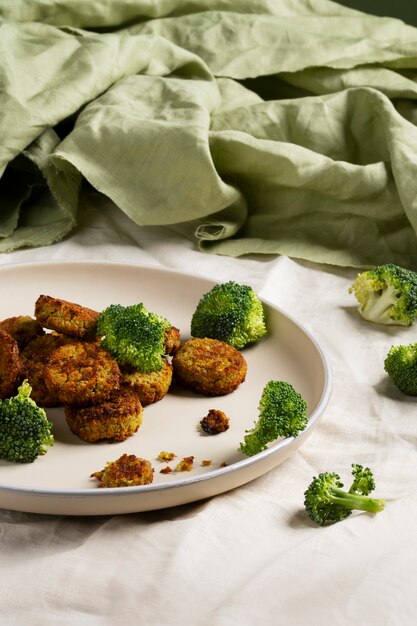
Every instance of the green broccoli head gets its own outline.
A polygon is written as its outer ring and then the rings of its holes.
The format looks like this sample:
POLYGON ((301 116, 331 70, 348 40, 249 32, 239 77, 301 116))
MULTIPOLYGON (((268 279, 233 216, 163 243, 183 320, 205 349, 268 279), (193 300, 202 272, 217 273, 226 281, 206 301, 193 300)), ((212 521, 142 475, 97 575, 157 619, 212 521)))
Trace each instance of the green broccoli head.
POLYGON ((0 458, 17 463, 32 463, 41 455, 47 452, 48 446, 53 446, 54 438, 52 434, 52 424, 48 419, 45 411, 41 408, 29 397, 32 389, 26 379, 18 389, 18 394, 14 397, 3 400, 0 405, 0 458))
POLYGON ((399 390, 408 395, 417 396, 417 343, 407 345, 396 345, 391 347, 384 361, 384 368, 388 375, 399 390))
POLYGON ((367 467, 363 467, 362 465, 353 463, 352 466, 352 474, 354 479, 350 488, 349 493, 360 495, 367 496, 375 489, 375 482, 372 471, 367 467))
POLYGON ((106 349, 123 365, 129 365, 145 373, 161 370, 163 363, 163 356, 165 352, 165 331, 171 327, 170 323, 164 318, 147 310, 142 303, 126 306, 118 304, 112 304, 102 311, 98 319, 97 328, 98 334, 102 336, 102 346, 106 349))
POLYGON ((267 448, 267 444, 280 437, 296 436, 306 428, 308 422, 307 403, 289 382, 271 380, 264 387, 258 407, 259 415, 253 429, 249 430, 240 446, 240 451, 249 456, 259 453, 267 448))
POLYGON ((358 311, 364 319, 376 323, 409 326, 413 323, 417 315, 417 273, 393 264, 386 264, 358 274, 348 293, 354 294, 359 303, 358 311))
POLYGON ((368 497, 375 487, 375 483, 370 469, 357 464, 352 464, 353 469, 352 473, 354 477, 353 483, 349 491, 345 491, 339 475, 334 472, 323 472, 313 479, 304 494, 305 498, 304 503, 305 509, 312 520, 320 525, 331 524, 345 519, 355 510, 360 510, 375 513, 383 510, 385 506, 385 501, 368 497))
POLYGON ((252 343, 256 342, 266 335, 267 331, 265 323, 264 311, 262 303, 251 287, 239 284, 233 281, 216 285, 199 300, 191 321, 191 333, 193 337, 204 338, 206 337, 223 341, 233 346, 239 350, 252 343))

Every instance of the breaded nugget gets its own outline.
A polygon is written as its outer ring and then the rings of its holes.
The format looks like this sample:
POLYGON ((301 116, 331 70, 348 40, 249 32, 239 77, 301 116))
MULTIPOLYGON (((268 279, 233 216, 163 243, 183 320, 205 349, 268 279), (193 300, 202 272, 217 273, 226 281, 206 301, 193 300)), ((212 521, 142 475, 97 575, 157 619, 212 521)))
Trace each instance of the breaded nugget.
POLYGON ((142 422, 143 408, 137 395, 133 391, 126 388, 122 388, 113 392, 107 401, 95 405, 85 406, 69 405, 65 406, 65 417, 70 430, 82 440, 93 443, 103 439, 119 441, 123 441, 135 433, 139 428, 142 422))
POLYGON ((193 338, 185 342, 177 351, 172 360, 174 374, 179 383, 195 392, 210 396, 224 395, 232 392, 245 380, 247 369, 247 363, 240 351, 226 343, 218 340, 206 338, 193 338))
POLYGON ((159 371, 147 373, 141 372, 138 370, 122 369, 122 384, 127 386, 137 393, 143 406, 146 406, 162 399, 168 392, 172 379, 172 366, 165 358, 163 366, 159 371))
POLYGON ((180 330, 172 325, 169 329, 165 330, 165 347, 167 355, 173 355, 179 347, 181 342, 180 334, 180 330))
POLYGON ((75 303, 45 295, 40 295, 36 301, 35 306, 35 316, 38 322, 44 327, 50 329, 79 338, 94 337, 96 330, 97 320, 99 316, 99 312, 93 310, 75 303))
POLYGON ((0 329, 1 329, 9 333, 17 342, 20 350, 22 350, 27 344, 38 336, 44 335, 45 331, 38 321, 27 315, 21 315, 8 318, 0 321, 0 329))
POLYGON ((144 485, 152 483, 154 475, 154 470, 149 460, 138 457, 132 454, 130 455, 124 454, 115 461, 107 463, 103 470, 91 474, 91 478, 96 478, 99 482, 99 487, 104 488, 111 488, 135 486, 140 485, 144 485))
POLYGON ((9 333, 2 329, 0 329, 0 399, 4 399, 14 395, 18 385, 22 377, 22 365, 19 353, 18 343, 9 333))
POLYGON ((62 404, 72 404, 83 405, 99 403, 107 400, 113 391, 120 387, 121 373, 117 361, 105 350, 95 343, 89 342, 74 341, 54 349, 44 369, 45 383, 49 391, 57 397, 62 404))
POLYGON ((61 402, 54 392, 48 389, 45 382, 45 368, 53 351, 57 348, 75 340, 64 335, 56 333, 47 333, 32 340, 21 352, 21 359, 23 367, 23 375, 32 387, 31 398, 39 405, 43 407, 50 407, 59 406, 61 402))

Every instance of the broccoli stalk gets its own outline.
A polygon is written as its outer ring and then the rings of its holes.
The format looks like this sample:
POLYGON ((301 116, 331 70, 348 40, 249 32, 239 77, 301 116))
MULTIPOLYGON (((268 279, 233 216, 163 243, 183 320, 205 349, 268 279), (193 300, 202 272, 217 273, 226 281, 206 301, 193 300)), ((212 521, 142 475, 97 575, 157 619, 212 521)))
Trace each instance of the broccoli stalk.
POLYGON ((258 407, 259 415, 254 427, 244 436, 244 440, 238 449, 249 457, 266 449, 269 443, 280 437, 296 436, 306 428, 308 422, 307 405, 305 401, 289 382, 271 380, 264 387, 258 407))
POLYGON ((27 380, 24 380, 18 389, 18 394, 14 397, 3 400, 0 404, 0 458, 9 461, 19 463, 32 463, 41 455, 47 452, 48 446, 53 446, 54 438, 51 431, 52 424, 48 419, 45 411, 41 408, 29 397, 32 389, 27 380))
POLYGON ((163 357, 166 351, 165 340, 165 331, 172 326, 166 319, 147 310, 142 303, 124 307, 119 304, 112 304, 101 312, 97 324, 97 333, 102 336, 102 346, 106 349, 123 365, 127 365, 146 373, 160 370, 164 364, 163 357))
POLYGON ((216 285, 199 300, 191 321, 191 333, 193 337, 202 338, 210 338, 224 341, 239 350, 252 343, 259 341, 267 332, 265 323, 263 305, 251 287, 239 284, 233 281, 216 285))
POLYGON ((410 326, 414 321, 417 315, 417 273, 393 264, 386 264, 358 274, 353 284, 349 289, 349 293, 353 293, 359 303, 358 311, 365 320, 381 324, 410 326))
POLYGON ((304 494, 305 498, 304 503, 306 511, 312 520, 320 525, 337 522, 349 517, 354 509, 373 513, 381 512, 385 506, 385 500, 370 498, 369 494, 375 489, 375 482, 371 470, 358 464, 352 464, 352 472, 354 479, 349 491, 345 491, 339 475, 334 472, 323 472, 313 479, 304 494))
POLYGON ((384 368, 388 375, 399 390, 408 395, 417 396, 417 342, 409 345, 396 345, 391 347, 384 361, 384 368))

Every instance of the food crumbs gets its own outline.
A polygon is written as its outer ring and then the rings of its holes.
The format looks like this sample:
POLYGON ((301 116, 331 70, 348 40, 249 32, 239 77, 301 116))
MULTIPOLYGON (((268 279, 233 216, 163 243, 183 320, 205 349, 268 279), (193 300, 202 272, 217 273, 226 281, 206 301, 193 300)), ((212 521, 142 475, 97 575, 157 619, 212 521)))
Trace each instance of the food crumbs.
POLYGON ((157 460, 160 461, 165 462, 169 462, 176 458, 176 454, 172 452, 162 451, 161 451, 157 457, 157 460))
POLYGON ((210 459, 206 460, 202 460, 201 465, 201 466, 206 467, 204 466, 209 466, 211 465, 213 461, 210 459))
POLYGON ((160 471, 160 473, 165 474, 171 473, 172 472, 172 468, 169 466, 167 466, 163 468, 160 471))
POLYGON ((184 457, 177 465, 175 469, 175 471, 190 471, 193 469, 194 457, 195 456, 187 456, 189 457, 184 457))

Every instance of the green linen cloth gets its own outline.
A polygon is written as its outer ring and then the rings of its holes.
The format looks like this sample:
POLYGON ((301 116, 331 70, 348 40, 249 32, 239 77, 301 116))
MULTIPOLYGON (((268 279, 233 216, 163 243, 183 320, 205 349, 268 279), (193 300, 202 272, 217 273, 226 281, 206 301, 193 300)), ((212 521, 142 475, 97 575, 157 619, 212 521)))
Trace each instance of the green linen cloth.
POLYGON ((391 262, 417 269, 417 30, 396 19, 373 17, 326 0, 101 0, 0 0, 0 251, 51 244, 69 234, 76 224, 81 184, 84 180, 107 196, 138 225, 169 225, 191 235, 203 250, 233 256, 254 253, 281 254, 317 262, 358 267, 391 262))

